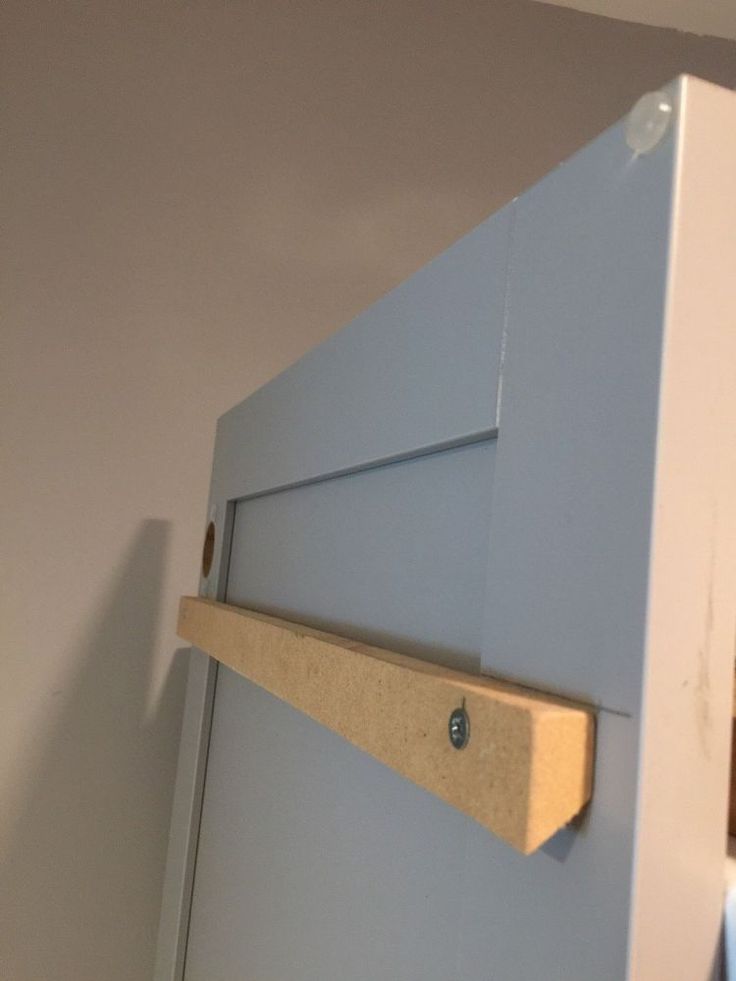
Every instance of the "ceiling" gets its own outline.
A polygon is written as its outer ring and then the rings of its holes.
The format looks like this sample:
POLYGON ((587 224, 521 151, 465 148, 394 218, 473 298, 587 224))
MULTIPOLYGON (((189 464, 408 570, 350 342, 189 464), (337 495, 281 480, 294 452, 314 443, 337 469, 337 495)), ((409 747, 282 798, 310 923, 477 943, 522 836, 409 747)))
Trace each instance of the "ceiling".
POLYGON ((692 33, 736 39, 736 0, 539 0, 544 2, 619 19, 657 26, 674 28, 692 33))

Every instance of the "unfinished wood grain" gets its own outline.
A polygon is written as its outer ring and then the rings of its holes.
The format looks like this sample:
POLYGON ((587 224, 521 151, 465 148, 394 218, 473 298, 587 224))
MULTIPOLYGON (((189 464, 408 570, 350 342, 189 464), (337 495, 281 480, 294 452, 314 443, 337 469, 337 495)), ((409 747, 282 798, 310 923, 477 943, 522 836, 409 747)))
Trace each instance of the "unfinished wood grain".
POLYGON ((526 855, 534 851, 581 810, 591 796, 594 731, 594 716, 590 709, 482 677, 470 675, 269 616, 200 598, 182 597, 177 630, 180 636, 248 679, 334 731, 413 782, 457 808, 526 855), (470 720, 470 741, 461 751, 454 748, 448 739, 449 714, 463 703, 470 720))

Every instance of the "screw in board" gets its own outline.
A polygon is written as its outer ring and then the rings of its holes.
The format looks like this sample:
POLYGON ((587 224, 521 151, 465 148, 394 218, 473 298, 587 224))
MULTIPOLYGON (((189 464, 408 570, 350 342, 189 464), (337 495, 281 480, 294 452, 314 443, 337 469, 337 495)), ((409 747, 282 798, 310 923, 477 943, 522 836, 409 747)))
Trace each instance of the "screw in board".
POLYGON ((448 725, 448 729, 450 741, 453 747, 459 750, 465 747, 469 741, 470 731, 470 721, 464 707, 457 708, 451 713, 448 725))

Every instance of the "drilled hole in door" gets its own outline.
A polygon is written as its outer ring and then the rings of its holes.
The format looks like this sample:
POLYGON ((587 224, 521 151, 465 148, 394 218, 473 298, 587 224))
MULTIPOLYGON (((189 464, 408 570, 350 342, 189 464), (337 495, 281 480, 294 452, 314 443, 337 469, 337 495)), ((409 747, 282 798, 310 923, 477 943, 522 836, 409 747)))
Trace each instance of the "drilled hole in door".
POLYGON ((202 575, 205 579, 209 576, 211 569, 214 556, 215 542, 215 526, 213 522, 210 522, 207 528, 204 543, 202 557, 202 575))

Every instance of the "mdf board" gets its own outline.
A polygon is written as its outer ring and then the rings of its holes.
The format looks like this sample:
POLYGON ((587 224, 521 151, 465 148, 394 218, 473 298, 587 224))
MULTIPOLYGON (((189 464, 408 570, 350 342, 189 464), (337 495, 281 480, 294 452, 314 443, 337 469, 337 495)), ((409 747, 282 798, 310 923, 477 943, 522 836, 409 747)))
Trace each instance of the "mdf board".
POLYGON ((666 134, 649 153, 632 153, 622 121, 343 330, 219 420, 208 520, 216 530, 211 572, 202 578, 200 595, 469 672, 478 672, 585 704, 596 711, 594 793, 582 815, 530 855, 523 855, 471 819, 231 670, 192 652, 157 961, 157 981, 394 981, 555 981, 698 981, 717 971, 725 850, 736 578, 736 311, 732 272, 736 251, 736 95, 686 77, 666 88, 674 115, 666 134))

